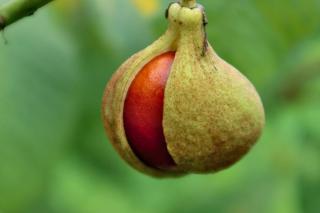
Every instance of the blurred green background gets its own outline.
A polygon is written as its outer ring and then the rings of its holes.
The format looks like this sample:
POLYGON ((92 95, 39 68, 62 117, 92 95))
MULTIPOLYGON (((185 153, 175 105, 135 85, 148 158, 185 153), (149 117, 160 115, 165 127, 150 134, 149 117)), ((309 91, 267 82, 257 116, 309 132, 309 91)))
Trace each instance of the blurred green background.
POLYGON ((4 33, 7 43, 0 36, 0 213, 104 213, 108 212, 125 213, 192 213, 196 212, 247 213, 315 213, 320 211, 320 0, 199 0, 206 8, 209 20, 208 31, 209 40, 220 56, 241 70, 254 84, 261 95, 266 108, 267 122, 263 137, 250 153, 241 161, 229 169, 213 175, 192 175, 177 179, 153 179, 137 172, 125 164, 115 152, 105 136, 100 114, 101 100, 105 84, 120 64, 132 54, 145 47, 162 34, 166 28, 164 13, 169 1, 151 0, 60 0, 40 10, 35 16, 22 20, 6 29, 4 33))

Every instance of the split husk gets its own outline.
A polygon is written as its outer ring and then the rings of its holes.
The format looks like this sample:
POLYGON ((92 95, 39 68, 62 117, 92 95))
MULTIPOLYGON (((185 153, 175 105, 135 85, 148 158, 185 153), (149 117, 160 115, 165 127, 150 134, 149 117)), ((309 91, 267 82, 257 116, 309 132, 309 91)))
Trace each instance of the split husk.
POLYGON ((260 136, 265 122, 264 111, 260 98, 252 84, 238 71, 218 56, 206 39, 204 23, 204 10, 199 6, 193 8, 185 7, 181 4, 175 3, 169 7, 168 15, 169 25, 165 34, 148 47, 130 58, 118 69, 107 86, 103 102, 103 114, 106 131, 113 145, 123 159, 136 169, 149 175, 158 177, 169 176, 177 176, 189 173, 200 173, 215 172, 225 168, 235 163, 250 150, 260 136), (127 92, 137 73, 151 60, 157 56, 170 51, 176 51, 175 57, 165 89, 164 104, 163 128, 168 150, 176 164, 174 168, 166 170, 161 170, 148 166, 138 158, 132 150, 126 138, 123 121, 123 110, 127 92))

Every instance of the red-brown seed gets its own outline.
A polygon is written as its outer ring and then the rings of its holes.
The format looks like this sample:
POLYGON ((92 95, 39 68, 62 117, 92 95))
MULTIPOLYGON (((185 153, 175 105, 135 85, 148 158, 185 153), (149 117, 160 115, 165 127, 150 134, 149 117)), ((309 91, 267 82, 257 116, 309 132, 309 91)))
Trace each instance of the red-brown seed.
POLYGON ((166 84, 171 68, 175 56, 175 52, 167 52, 153 59, 147 64, 142 69, 135 78, 129 88, 124 105, 124 114, 123 112, 124 126, 127 139, 132 149, 140 160, 150 167, 161 169, 167 169, 176 165, 175 164, 167 149, 162 123, 163 116, 164 94, 166 84))

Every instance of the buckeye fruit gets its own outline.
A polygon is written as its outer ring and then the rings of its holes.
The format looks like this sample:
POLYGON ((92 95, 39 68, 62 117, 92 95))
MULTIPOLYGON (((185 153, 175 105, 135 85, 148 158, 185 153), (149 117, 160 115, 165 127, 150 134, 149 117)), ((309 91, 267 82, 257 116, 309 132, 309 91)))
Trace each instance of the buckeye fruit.
POLYGON ((129 58, 115 73, 106 88, 103 101, 103 114, 105 128, 111 142, 120 155, 132 166, 138 170, 152 176, 177 176, 192 173, 203 173, 216 172, 232 165, 244 156, 256 142, 261 134, 265 121, 264 110, 259 96, 254 87, 240 72, 217 55, 207 40, 205 26, 207 22, 203 7, 194 1, 182 1, 170 5, 166 14, 169 23, 168 28, 164 35, 148 47, 129 58))

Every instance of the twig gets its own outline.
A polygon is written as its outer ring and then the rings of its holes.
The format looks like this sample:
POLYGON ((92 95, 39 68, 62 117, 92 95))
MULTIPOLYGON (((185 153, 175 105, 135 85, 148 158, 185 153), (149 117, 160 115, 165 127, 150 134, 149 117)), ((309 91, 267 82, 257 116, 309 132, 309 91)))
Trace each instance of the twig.
POLYGON ((0 7, 0 31, 11 24, 27 16, 33 15, 38 9, 54 0, 11 0, 0 7))

